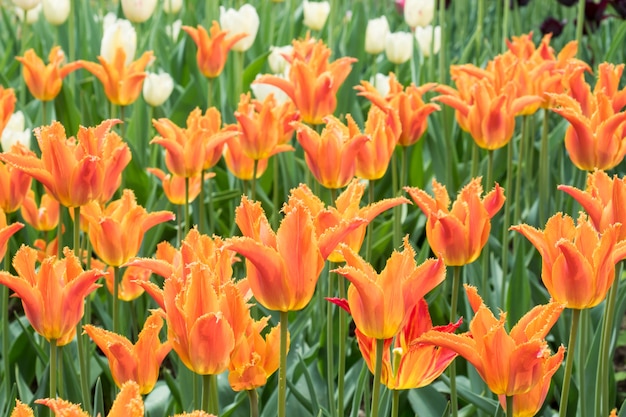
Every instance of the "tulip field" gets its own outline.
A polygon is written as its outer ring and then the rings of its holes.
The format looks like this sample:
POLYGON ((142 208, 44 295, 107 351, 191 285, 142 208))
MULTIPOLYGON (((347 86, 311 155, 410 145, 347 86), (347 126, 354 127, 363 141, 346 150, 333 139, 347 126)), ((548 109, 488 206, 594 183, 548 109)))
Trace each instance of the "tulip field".
POLYGON ((326 1, 272 0, 0 0, 0 417, 180 417, 187 416, 258 417, 489 417, 626 417, 626 288, 623 264, 626 259, 626 1, 616 0, 332 0, 326 1))

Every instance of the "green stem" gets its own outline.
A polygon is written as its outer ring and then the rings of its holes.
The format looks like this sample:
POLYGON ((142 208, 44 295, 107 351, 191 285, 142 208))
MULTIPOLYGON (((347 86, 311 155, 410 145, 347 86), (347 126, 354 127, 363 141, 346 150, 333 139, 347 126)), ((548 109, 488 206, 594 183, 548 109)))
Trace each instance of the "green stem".
POLYGON ((65 212, 64 206, 60 206, 59 211, 59 220, 57 226, 57 258, 60 259, 62 255, 63 243, 62 237, 63 229, 63 216, 64 210, 65 212))
POLYGON ((480 66, 480 56, 483 39, 483 24, 485 12, 485 0, 478 0, 478 5, 476 27, 476 50, 475 55, 477 62, 478 66, 480 66))
POLYGON ((567 414, 567 409, 570 383, 572 378, 572 373, 575 354, 575 347, 579 324, 581 310, 577 309, 572 309, 572 317, 569 341, 567 348, 568 349, 564 376, 559 409, 559 417, 565 417, 567 414))
POLYGON ((581 417, 587 417, 586 408, 587 410, 587 394, 585 372, 586 367, 585 364, 588 352, 589 324, 589 309, 585 309, 581 311, 580 326, 580 347, 578 350, 578 367, 579 371, 578 373, 579 393, 581 417))
POLYGON ((258 167, 258 160, 255 159, 253 163, 253 169, 251 181, 251 198, 253 201, 256 200, 256 183, 257 183, 256 179, 258 167))
POLYGON ((177 246, 180 246, 182 231, 182 216, 181 211, 182 207, 179 205, 177 205, 177 213, 176 217, 177 223, 177 246))
POLYGON ((259 417, 258 396, 256 389, 250 389, 252 390, 247 390, 249 400, 250 408, 250 417, 259 417))
POLYGON ((280 360, 279 371, 278 390, 279 388, 278 397, 278 417, 286 417, 286 384, 287 350, 288 328, 288 312, 280 311, 280 360))
POLYGON ((235 51, 233 56, 234 60, 234 95, 233 99, 235 100, 232 107, 236 108, 239 100, 243 90, 242 79, 243 75, 244 57, 244 53, 239 51, 235 51))
MULTIPOLYGON (((501 262, 503 286, 502 291, 501 306, 505 306, 506 295, 507 293, 506 287, 508 276, 508 266, 509 244, 509 230, 510 222, 509 218, 510 206, 510 198, 507 198, 504 204, 502 238, 502 251, 501 262)), ((513 148, 513 144, 509 141, 507 153, 507 168, 506 172, 507 176, 505 190, 505 192, 510 193, 512 192, 512 170, 513 148)))
POLYGON ((514 397, 512 396, 506 396, 506 416, 509 417, 513 417, 514 415, 514 397))
MULTIPOLYGON (((373 239, 373 234, 374 230, 373 221, 368 223, 366 233, 366 243, 365 260, 371 260, 371 256, 373 239)), ((376 181, 374 180, 369 180, 368 189, 368 205, 373 204, 375 198, 374 189, 376 181)))
MULTIPOLYGON (((482 258, 482 270, 481 291, 486 292, 487 288, 489 266, 490 250, 489 242, 488 241, 483 249, 482 258)), ((493 150, 488 150, 488 156, 487 175, 485 185, 485 190, 489 190, 490 186, 493 181, 493 150)))
MULTIPOLYGON (((456 320, 457 312, 458 297, 461 281, 462 266, 453 266, 453 281, 451 298, 450 317, 450 321, 453 322, 456 320)), ((458 413, 458 403, 456 383, 456 362, 454 361, 449 365, 450 381, 450 390, 451 414, 453 417, 457 417, 458 413)))
POLYGON ((479 148, 477 144, 473 141, 472 142, 472 154, 471 173, 471 177, 474 178, 478 175, 479 161, 479 148))
MULTIPOLYGON (((508 194, 511 195, 521 196, 522 177, 525 173, 524 167, 525 157, 524 150, 526 146, 526 142, 528 139, 528 132, 529 128, 528 124, 530 120, 528 116, 523 116, 521 128, 521 132, 520 141, 518 146, 517 167, 516 173, 515 194, 508 194)), ((513 222, 517 223, 521 221, 521 198, 516 198, 515 202, 513 222)), ((518 241, 520 239, 514 239, 514 241, 518 241)), ((511 190, 506 190, 510 193, 511 193, 511 190)))
POLYGON ((209 375, 210 387, 210 396, 209 409, 209 413, 215 415, 213 416, 219 417, 219 403, 218 384, 217 375, 213 374, 214 375, 209 375))
POLYGON ((279 155, 275 155, 273 159, 273 174, 272 197, 273 208, 272 219, 272 226, 275 231, 278 227, 279 211, 278 204, 279 206, 279 193, 278 189, 279 183, 279 155))
POLYGON ((41 101, 42 105, 42 126, 43 126, 47 124, 47 119, 46 115, 47 111, 47 104, 46 106, 47 101, 41 101))
POLYGON ((119 268, 113 265, 113 276, 114 284, 112 313, 113 329, 113 333, 119 333, 119 302, 118 298, 119 292, 119 268))
POLYGON ((215 232, 214 219, 214 205, 212 197, 212 183, 210 178, 207 182, 207 186, 208 208, 208 214, 207 212, 209 229, 208 232, 210 236, 215 232))
MULTIPOLYGON (((327 383, 328 399, 329 405, 333 403, 335 394, 334 371, 334 337, 333 314, 333 304, 329 302, 326 305, 326 315, 327 357, 327 383)), ((334 275, 331 271, 333 270, 333 263, 329 261, 328 264, 328 280, 327 297, 331 298, 335 295, 333 291, 334 287, 334 275)), ((330 406, 331 417, 335 415, 335 411, 334 407, 330 406)))
MULTIPOLYGON (((339 325, 338 332, 339 336, 338 365, 337 407, 337 414, 339 417, 344 416, 344 402, 346 363, 346 346, 347 330, 346 328, 347 312, 340 308, 338 309, 339 317, 339 325)), ((338 277, 339 298, 346 299, 346 294, 345 281, 343 277, 338 277)))
POLYGON ((185 225, 184 234, 186 237, 190 229, 190 217, 191 217, 190 213, 189 194, 189 181, 190 183, 189 177, 185 177, 185 225))
MULTIPOLYGON (((4 375, 5 391, 6 389, 5 398, 7 399, 11 398, 11 367, 9 358, 10 346, 10 336, 8 304, 9 304, 9 288, 2 284, 0 298, 0 311, 2 311, 2 352, 4 375)), ((10 272, 10 265, 11 263, 9 253, 6 253, 4 259, 4 271, 10 272)), ((8 243, 6 247, 11 247, 8 243)))
MULTIPOLYGON (((400 206, 395 206, 393 209, 393 244, 394 248, 398 248, 401 243, 401 215, 400 206)), ((397 162, 397 154, 394 150, 391 161, 392 163, 392 191, 394 195, 397 193, 399 185, 397 162)))
POLYGON ((549 147, 548 134, 549 130, 548 119, 549 111, 546 107, 543 112, 542 132, 541 136, 539 160, 539 205, 538 209, 539 213, 539 224, 542 225, 547 221, 547 213, 550 213, 549 204, 549 191, 550 187, 549 183, 550 179, 549 170, 549 147))
POLYGON ((392 391, 392 406, 391 417, 398 417, 399 409, 399 403, 400 391, 395 389, 393 390, 392 391))
POLYGON ((205 171, 206 170, 202 169, 200 178, 201 184, 200 183, 199 204, 198 229, 200 233, 204 233, 204 215, 205 217, 204 190, 205 186, 204 181, 205 171))
POLYGON ((508 33, 510 13, 509 6, 509 0, 502 0, 503 4, 503 13, 502 36, 502 51, 506 51, 507 47, 506 45, 506 41, 508 38, 508 33))
POLYGON ((78 207, 74 207, 74 211, 73 216, 74 214, 73 231, 73 247, 74 255, 79 259, 81 259, 80 246, 80 206, 76 206, 78 207))
POLYGON ((202 375, 202 396, 201 409, 207 412, 208 414, 210 411, 209 407, 210 399, 210 375, 206 374, 208 375, 202 375))
MULTIPOLYGON (((214 82, 215 78, 208 78, 207 102, 207 109, 211 108, 213 105, 214 99, 213 101, 214 89, 214 82)), ((211 0, 209 1, 214 1, 212 0, 211 0)))
MULTIPOLYGON (((75 36, 75 24, 76 26, 75 17, 75 7, 78 7, 78 2, 70 2, 70 9, 68 25, 69 56, 68 58, 69 62, 74 62, 76 59, 76 42, 77 36, 75 36)), ((69 84, 71 88, 75 88, 75 74, 72 70, 69 75, 69 84)))
POLYGON ((49 394, 50 398, 55 399, 57 396, 57 372, 58 352, 57 339, 52 339, 49 341, 50 345, 50 362, 49 369, 50 373, 49 378, 49 394))
POLYGON ((378 417, 379 413, 380 404, 380 399, 381 383, 380 383, 382 371, 382 365, 384 345, 384 339, 376 339, 376 347, 375 368, 373 384, 372 391, 372 401, 370 417, 378 417))
POLYGON ((596 392, 595 415, 605 415, 600 413, 604 411, 607 416, 609 412, 609 375, 611 364, 609 359, 611 352, 611 342, 613 331, 618 290, 622 269, 622 262, 616 266, 615 279, 608 293, 603 319, 603 326, 601 332, 601 341, 597 373, 596 376, 596 392))
POLYGON ((583 31, 585 20, 585 12, 586 0, 579 0, 578 4, 577 19, 576 31, 577 51, 577 58, 581 58, 582 42, 583 31))

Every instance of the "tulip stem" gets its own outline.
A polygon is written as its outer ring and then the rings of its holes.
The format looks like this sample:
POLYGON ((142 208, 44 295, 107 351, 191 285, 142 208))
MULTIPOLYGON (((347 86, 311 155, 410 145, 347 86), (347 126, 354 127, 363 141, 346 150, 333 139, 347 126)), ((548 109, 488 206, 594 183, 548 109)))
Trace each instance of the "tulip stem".
MULTIPOLYGON (((524 153, 524 149, 528 140, 528 131, 530 130, 528 125, 530 121, 529 116, 523 116, 522 120, 520 140, 518 148, 515 193, 516 196, 521 196, 522 177, 524 174, 524 164, 526 156, 524 153)), ((520 198, 516 198, 515 202, 513 222, 517 223, 521 221, 521 205, 520 198)), ((520 240, 518 239, 514 238, 514 243, 520 240)), ((510 193, 511 193, 511 190, 506 190, 510 193)))
POLYGON ((393 390, 392 391, 392 404, 391 417, 398 417, 399 409, 399 401, 400 391, 396 389, 395 389, 393 390))
POLYGON ((578 350, 578 365, 579 369, 578 376, 581 417, 587 417, 586 408, 587 410, 587 393, 585 375, 585 361, 587 354, 588 345, 587 343, 589 336, 589 309, 585 309, 581 311, 580 326, 580 347, 578 350))
POLYGON ((256 158, 253 163, 253 169, 251 181, 251 191, 250 189, 251 200, 256 200, 256 181, 258 166, 258 161, 256 158))
POLYGON ((217 417, 219 417, 219 403, 218 384, 217 375, 213 374, 209 376, 210 396, 209 409, 210 413, 211 413, 217 417))
MULTIPOLYGON (((451 299, 450 317, 450 321, 453 322, 456 320, 457 311, 458 295, 460 287, 462 267, 460 266, 453 266, 453 279, 451 299)), ((450 376, 450 392, 451 414, 453 417, 457 417, 458 413, 458 402, 456 384, 456 362, 453 360, 449 366, 450 376)))
POLYGON ((583 31, 584 26, 585 22, 585 14, 586 0, 579 0, 578 4, 577 21, 576 30, 577 52, 577 58, 581 58, 581 52, 582 48, 581 47, 583 31))
POLYGON ((205 214, 204 199, 204 190, 205 186, 204 181, 205 172, 204 167, 201 171, 200 182, 199 205, 198 227, 199 233, 204 233, 204 218, 205 214))
POLYGON ((52 399, 56 398, 57 394, 57 366, 58 348, 56 339, 52 339, 49 341, 50 345, 50 362, 49 369, 50 373, 49 378, 49 395, 52 399))
MULTIPOLYGON (((2 353, 6 394, 5 398, 7 399, 11 398, 11 367, 9 358, 10 346, 10 335, 8 307, 9 289, 4 284, 2 286, 0 297, 1 297, 0 304, 0 311, 2 311, 2 353)), ((4 271, 10 272, 10 263, 11 263, 9 254, 10 242, 10 238, 7 244, 7 252, 4 258, 4 271)), ((10 224, 8 220, 6 224, 10 224)))
POLYGON ((572 309, 572 317, 569 341, 567 348, 568 349, 564 376, 559 409, 559 417, 565 417, 567 414, 567 409, 569 392, 569 388, 571 380, 574 360, 575 347, 579 324, 581 310, 577 309, 572 309))
POLYGON ((382 365, 384 345, 384 339, 376 339, 376 347, 375 368, 373 384, 372 391, 372 401, 370 417, 378 417, 380 405, 379 406, 380 398, 380 389, 381 383, 380 383, 382 371, 382 365))
POLYGON ((622 265, 620 262, 616 267, 615 278, 613 283, 608 292, 603 319, 603 324, 601 336, 600 354, 596 378, 596 394, 595 415, 603 415, 598 413, 605 411, 607 416, 609 412, 609 387, 610 351, 611 340, 613 332, 613 328, 618 290, 622 269, 622 265))
MULTIPOLYGON (((371 221, 367 224, 366 239, 366 244, 365 259, 369 262, 371 259, 372 246, 373 236, 373 231, 374 227, 373 225, 373 221, 371 221)), ((373 204, 375 198, 374 189, 376 181, 374 180, 369 180, 368 189, 368 205, 373 204)))
MULTIPOLYGON (((489 244, 488 240, 483 249, 482 258, 482 270, 481 291, 486 292, 487 290, 487 286, 489 266, 490 251, 489 244)), ((487 175, 485 185, 486 193, 489 189, 490 185, 493 181, 493 150, 488 150, 488 156, 487 175)))
POLYGON ((279 210, 279 203, 278 199, 279 195, 279 162, 278 155, 275 155, 273 159, 273 170, 272 201, 273 205, 272 222, 272 226, 275 231, 278 228, 279 210))
POLYGON ((509 17, 510 15, 509 4, 509 0, 503 0, 503 13, 502 36, 502 51, 506 51, 507 48, 506 41, 508 38, 509 17))
POLYGON ((259 417, 258 399, 258 395, 256 389, 251 389, 247 391, 249 399, 250 409, 250 417, 259 417))
MULTIPOLYGON (((502 279, 503 283, 500 304, 504 309, 506 301, 508 270, 509 240, 509 227, 510 198, 505 199, 502 224, 503 226, 502 233, 502 253, 501 257, 502 279)), ((507 153, 507 166, 506 173, 507 177, 506 181, 505 192, 512 193, 512 170, 513 148, 512 143, 509 143, 507 153)))
POLYGON ((119 280, 118 278, 119 268, 113 265, 113 305, 112 309, 113 333, 119 333, 118 297, 119 291, 119 280))
POLYGON ((539 213, 539 224, 543 225, 547 220, 547 215, 550 211, 548 206, 549 204, 549 183, 550 179, 549 170, 549 148, 548 133, 549 129, 548 120, 549 110, 546 108, 543 113, 542 132, 541 136, 539 160, 539 203, 538 207, 539 213))
MULTIPOLYGON (((393 209, 393 245, 394 249, 399 247, 401 243, 401 215, 400 206, 396 205, 393 209)), ((397 152, 393 151, 391 162, 392 162, 392 192, 393 196, 396 196, 398 192, 398 186, 399 182, 398 175, 398 171, 397 152)))
POLYGON ((506 416, 509 417, 513 417, 514 415, 514 411, 513 413, 514 407, 514 396, 506 396, 506 416))
POLYGON ((46 103, 48 103, 44 100, 41 101, 42 105, 42 126, 45 126, 47 120, 46 113, 47 108, 46 103))
POLYGON ((182 221, 181 206, 177 204, 177 213, 176 217, 177 223, 177 246, 180 246, 181 238, 182 225, 182 221))
POLYGON ((190 214, 189 193, 189 184, 190 182, 189 177, 185 177, 185 218, 184 235, 186 236, 188 233, 190 229, 190 219, 191 215, 190 214))
POLYGON ((63 219, 64 207, 60 205, 59 212, 59 220, 57 224, 57 258, 59 259, 61 258, 63 245, 62 244, 63 223, 63 219))
MULTIPOLYGON (((328 401, 329 405, 333 403, 335 394, 334 375, 334 337, 333 314, 333 304, 329 302, 326 306, 326 344, 327 352, 326 350, 327 358, 327 381, 328 401)), ((335 295, 333 291, 334 285, 333 272, 332 274, 333 267, 331 261, 328 264, 328 282, 327 297, 331 298, 335 295)), ((330 415, 335 416, 334 407, 330 406, 330 415)))
MULTIPOLYGON (((346 339, 347 335, 346 326, 346 316, 347 312, 340 308, 338 309, 339 319, 339 326, 338 331, 339 335, 338 366, 337 404, 337 415, 340 417, 344 416, 344 403, 345 371, 346 365, 345 361, 346 355, 346 339)), ((339 298, 344 299, 346 298, 345 278, 338 276, 339 298)))
POLYGON ((286 382, 287 350, 288 328, 288 312, 284 311, 280 311, 280 352, 279 375, 278 386, 279 390, 278 395, 278 417, 286 417, 286 382))

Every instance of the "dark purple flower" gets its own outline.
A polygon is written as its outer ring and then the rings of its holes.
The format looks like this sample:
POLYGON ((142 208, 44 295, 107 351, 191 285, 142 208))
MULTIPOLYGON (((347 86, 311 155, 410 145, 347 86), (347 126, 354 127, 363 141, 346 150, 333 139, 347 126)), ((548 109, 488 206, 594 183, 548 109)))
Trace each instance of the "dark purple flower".
POLYGON ((549 17, 544 20, 540 26, 540 30, 543 36, 551 32, 553 39, 559 36, 562 32, 564 27, 567 22, 565 19, 560 21, 553 17, 549 17))
POLYGON ((609 3, 609 0, 602 0, 598 3, 596 3, 592 0, 586 0, 585 7, 585 21, 584 32, 586 33, 595 31, 599 26, 602 21, 606 18, 605 11, 609 3))
POLYGON ((578 3, 578 0, 557 0, 559 3, 565 6, 570 7, 578 3))
POLYGON ((513 9, 515 4, 516 2, 518 7, 523 7, 529 4, 530 0, 509 0, 509 8, 512 9, 513 9))
POLYGON ((611 0, 610 3, 613 8, 618 15, 623 19, 626 19, 626 0, 611 0))

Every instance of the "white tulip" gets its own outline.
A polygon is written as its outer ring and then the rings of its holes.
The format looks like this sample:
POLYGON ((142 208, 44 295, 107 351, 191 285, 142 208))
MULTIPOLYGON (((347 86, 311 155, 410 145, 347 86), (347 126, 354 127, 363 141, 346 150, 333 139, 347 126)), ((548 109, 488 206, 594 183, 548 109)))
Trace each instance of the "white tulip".
POLYGON ((57 26, 61 25, 68 19, 71 9, 70 0, 43 0, 42 3, 44 16, 47 21, 51 24, 57 26))
POLYGON ((284 55, 289 55, 293 50, 293 45, 287 45, 282 47, 270 46, 270 53, 268 57, 268 63, 271 70, 275 74, 281 74, 287 72, 289 67, 289 63, 287 61, 284 57, 284 55))
POLYGON ((117 16, 113 12, 109 12, 102 18, 103 28, 103 32, 106 32, 106 30, 117 22, 118 20, 117 16))
POLYGON ((125 65, 129 65, 133 61, 137 46, 137 34, 131 23, 127 20, 119 19, 117 21, 106 28, 102 39, 100 55, 108 62, 112 62, 118 47, 122 47, 126 53, 125 65))
MULTIPOLYGON (((289 97, 282 89, 269 84, 255 83, 250 84, 250 88, 256 99, 263 102, 269 94, 273 94, 277 105, 281 105, 291 99, 289 97)), ((258 74, 256 78, 258 79, 262 74, 258 74)), ((285 76, 279 75, 281 77, 285 76)))
POLYGON ((385 50, 387 58, 389 61, 395 64, 401 64, 409 60, 413 51, 413 34, 406 32, 396 32, 387 34, 385 41, 385 50))
POLYGON ((136 23, 141 23, 147 21, 152 15, 156 7, 157 0, 121 0, 122 9, 125 17, 129 20, 136 23))
POLYGON ((17 7, 23 10, 29 10, 34 8, 40 4, 41 0, 12 0, 13 4, 17 7))
POLYGON ((229 31, 229 36, 245 32, 248 36, 240 40, 233 46, 233 50, 241 52, 248 50, 255 41, 260 23, 258 14, 255 8, 249 4, 244 4, 239 10, 231 9, 225 9, 222 5, 220 8, 220 25, 223 30, 229 31))
POLYGON ((381 16, 381 17, 369 20, 366 28, 365 37, 365 52, 371 54, 379 54, 385 50, 385 42, 386 36, 390 31, 388 22, 385 16, 381 16))
POLYGON ((175 14, 179 12, 182 7, 183 3, 183 0, 163 0, 163 9, 165 13, 170 14, 175 14))
POLYGON ((309 28, 313 30, 320 30, 323 28, 330 13, 330 3, 327 1, 315 2, 311 2, 304 0, 303 5, 303 15, 304 17, 303 24, 309 28))
POLYGON ((12 114, 1 135, 0 142, 3 152, 8 152, 15 143, 20 143, 30 149, 31 137, 30 129, 25 128, 25 120, 24 115, 20 110, 12 114))
POLYGON ((415 37, 417 41, 419 47, 424 57, 429 57, 431 54, 431 45, 432 47, 432 54, 436 54, 439 52, 441 45, 441 26, 436 26, 433 28, 431 25, 424 27, 417 27, 415 31, 415 37))
POLYGON ((390 77, 381 73, 376 73, 370 81, 376 90, 384 97, 386 97, 390 90, 389 81, 390 77))
POLYGON ((430 24, 434 18, 435 8, 435 0, 406 0, 404 7, 404 18, 406 23, 413 28, 419 26, 423 27, 430 24))
POLYGON ((17 16, 20 21, 24 21, 24 15, 26 15, 26 23, 31 25, 38 21, 40 13, 41 13, 42 9, 41 3, 38 3, 35 7, 27 10, 17 7, 16 7, 15 11, 17 16))
POLYGON ((170 96, 174 88, 174 83, 172 77, 167 73, 163 73, 157 74, 153 73, 149 73, 144 80, 143 89, 143 96, 146 103, 153 107, 157 107, 163 104, 170 96))
POLYGON ((172 24, 165 27, 165 31, 168 36, 174 41, 176 41, 177 40, 181 30, 182 26, 182 20, 180 19, 176 19, 172 24))

